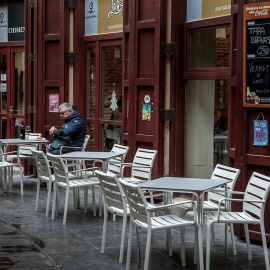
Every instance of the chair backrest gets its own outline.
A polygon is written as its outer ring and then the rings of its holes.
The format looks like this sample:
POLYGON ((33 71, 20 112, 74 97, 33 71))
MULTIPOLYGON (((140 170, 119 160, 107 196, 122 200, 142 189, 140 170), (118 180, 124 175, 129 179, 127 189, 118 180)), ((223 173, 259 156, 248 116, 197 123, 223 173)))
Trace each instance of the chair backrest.
POLYGON ((109 211, 115 208, 120 209, 127 213, 127 209, 125 199, 124 192, 120 183, 116 176, 111 174, 105 173, 98 171, 96 171, 96 175, 98 176, 104 196, 105 206, 109 211))
POLYGON ((111 151, 113 153, 121 153, 122 155, 122 156, 114 158, 109 159, 108 167, 107 172, 109 172, 118 176, 119 177, 121 177, 122 168, 122 164, 120 163, 123 163, 127 154, 129 147, 116 144, 115 143, 111 151))
POLYGON ((32 150, 37 150, 38 146, 36 145, 28 145, 30 146, 26 145, 28 146, 20 146, 18 149, 19 158, 31 158, 31 157, 33 158, 32 150), (22 157, 23 156, 25 157, 22 157))
POLYGON ((85 135, 85 140, 84 138, 83 146, 82 147, 84 148, 84 152, 85 151, 88 143, 90 139, 90 135, 85 135))
POLYGON ((56 183, 57 182, 61 182, 68 183, 69 178, 68 177, 68 171, 67 167, 60 156, 50 154, 49 152, 47 155, 47 156, 51 163, 52 164, 55 178, 56 183))
MULTIPOLYGON (((33 155, 31 150, 37 150, 38 148, 38 146, 36 145, 26 145, 22 146, 19 146, 18 150, 19 156, 20 158, 20 155, 26 156, 23 158, 33 158, 33 155)), ((37 139, 36 138, 37 136, 41 136, 41 133, 29 133, 29 135, 28 139, 31 140, 37 139)))
POLYGON ((49 178, 51 178, 52 174, 51 168, 48 160, 44 152, 43 151, 33 150, 33 149, 31 150, 32 152, 36 162, 36 166, 37 170, 38 178, 42 180, 44 177, 49 178))
POLYGON ((145 197, 144 196, 142 191, 138 185, 136 185, 126 182, 128 181, 122 180, 120 179, 119 181, 121 184, 128 201, 130 213, 130 217, 131 221, 141 225, 148 224, 146 225, 151 226, 151 218, 150 214, 146 211, 146 207, 148 207, 148 204, 145 197))
MULTIPOLYGON (((269 193, 270 187, 270 177, 254 172, 251 177, 246 188, 244 199, 247 200, 262 200, 266 201, 269 193)), ((246 212, 250 213, 258 217, 259 218, 264 218, 264 215, 265 203, 248 202, 244 202, 243 205, 243 211, 246 212)))
MULTIPOLYGON (((235 168, 230 167, 218 164, 217 164, 212 174, 211 179, 223 179, 231 181, 227 183, 227 189, 232 191, 233 190, 237 180, 240 173, 240 170, 235 168)), ((225 193, 218 193, 218 191, 214 192, 216 193, 208 192, 208 200, 211 201, 217 202, 221 199, 225 197, 225 193)), ((224 188, 218 188, 218 190, 224 190, 224 188)), ((231 197, 229 194, 228 197, 231 197)))
POLYGON ((131 176, 133 178, 141 180, 151 180, 152 169, 155 158, 157 154, 157 150, 150 150, 146 149, 138 148, 134 158, 133 160, 131 176), (141 168, 138 166, 142 166, 141 168))
POLYGON ((29 137, 28 138, 29 140, 33 140, 37 138, 35 137, 41 136, 41 133, 29 133, 29 137))

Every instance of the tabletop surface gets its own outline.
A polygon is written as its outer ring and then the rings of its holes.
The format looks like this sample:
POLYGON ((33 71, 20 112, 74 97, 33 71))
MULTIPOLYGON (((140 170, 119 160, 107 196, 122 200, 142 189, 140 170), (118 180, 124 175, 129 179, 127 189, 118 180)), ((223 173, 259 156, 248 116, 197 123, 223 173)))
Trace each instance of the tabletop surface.
POLYGON ((94 152, 84 151, 86 152, 78 151, 75 152, 72 152, 60 155, 64 159, 89 159, 104 160, 115 157, 123 155, 122 153, 104 152, 94 152))
POLYGON ((193 178, 171 177, 163 177, 155 180, 149 181, 139 184, 140 188, 144 188, 162 190, 169 190, 178 191, 176 190, 182 191, 201 192, 214 188, 218 187, 225 184, 229 182, 229 180, 217 179, 207 179, 193 178))
POLYGON ((12 139, 0 139, 0 144, 6 144, 4 145, 10 144, 14 145, 19 144, 29 144, 44 143, 48 143, 49 141, 45 139, 43 139, 37 140, 39 139, 33 140, 22 140, 19 138, 14 138, 12 139))

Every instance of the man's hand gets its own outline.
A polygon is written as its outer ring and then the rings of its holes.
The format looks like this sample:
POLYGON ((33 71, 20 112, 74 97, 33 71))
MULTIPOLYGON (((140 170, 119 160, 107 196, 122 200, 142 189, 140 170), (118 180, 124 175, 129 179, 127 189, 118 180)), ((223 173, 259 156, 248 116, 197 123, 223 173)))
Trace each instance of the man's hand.
POLYGON ((50 136, 52 136, 53 138, 54 134, 53 132, 55 132, 53 131, 57 129, 54 127, 54 126, 50 128, 49 132, 50 136))

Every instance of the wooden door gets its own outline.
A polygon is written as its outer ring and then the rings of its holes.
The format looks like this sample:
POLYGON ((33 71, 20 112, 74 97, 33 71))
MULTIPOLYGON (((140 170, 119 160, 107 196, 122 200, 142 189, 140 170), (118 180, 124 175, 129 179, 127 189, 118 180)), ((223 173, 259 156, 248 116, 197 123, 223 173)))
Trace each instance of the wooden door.
POLYGON ((164 30, 165 26, 164 21, 166 14, 164 6, 166 1, 154 0, 144 0, 132 1, 126 0, 124 3, 124 26, 123 79, 123 124, 122 133, 123 143, 130 147, 127 159, 131 162, 138 147, 158 150, 158 154, 154 164, 153 178, 163 174, 163 148, 164 144, 163 135, 163 124, 158 120, 159 110, 164 108, 164 85, 165 71, 164 57, 160 55, 160 45, 164 40, 164 30), (144 117, 144 108, 150 113, 149 117, 144 117))
POLYGON ((88 132, 91 136, 90 141, 90 150, 110 151, 115 143, 121 144, 122 124, 122 39, 115 39, 117 40, 105 41, 100 41, 87 44, 86 48, 87 62, 87 121, 88 132))
POLYGON ((26 125, 25 124, 25 83, 24 85, 25 77, 25 55, 23 47, 10 47, 6 48, 2 48, 0 51, 1 71, 1 100, 0 98, 1 105, 0 109, 1 125, 1 138, 18 138, 20 134, 22 124, 26 125))

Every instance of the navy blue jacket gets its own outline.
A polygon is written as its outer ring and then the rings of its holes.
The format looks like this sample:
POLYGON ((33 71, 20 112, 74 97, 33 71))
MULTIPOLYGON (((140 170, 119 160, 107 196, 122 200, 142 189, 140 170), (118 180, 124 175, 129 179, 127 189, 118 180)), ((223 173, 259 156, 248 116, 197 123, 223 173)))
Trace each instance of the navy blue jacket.
POLYGON ((54 133, 55 137, 59 136, 57 135, 65 136, 69 136, 71 141, 70 146, 78 147, 82 147, 85 138, 86 128, 85 122, 81 119, 81 114, 76 111, 74 111, 71 115, 64 119, 64 123, 61 128, 62 129, 55 130, 54 133))

